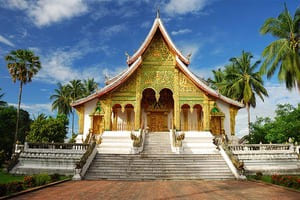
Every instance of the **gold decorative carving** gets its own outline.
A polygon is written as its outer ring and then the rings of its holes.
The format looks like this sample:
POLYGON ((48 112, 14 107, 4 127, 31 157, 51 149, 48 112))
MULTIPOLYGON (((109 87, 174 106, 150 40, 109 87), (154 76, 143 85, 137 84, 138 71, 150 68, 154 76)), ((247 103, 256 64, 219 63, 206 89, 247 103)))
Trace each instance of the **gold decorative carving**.
POLYGON ((160 90, 164 88, 168 88, 172 90, 173 88, 173 84, 174 76, 173 71, 152 71, 146 70, 144 71, 143 72, 143 76, 142 89, 149 88, 149 87, 153 88, 159 93, 160 90))
POLYGON ((154 36, 148 48, 144 54, 143 57, 143 61, 148 62, 165 62, 167 61, 172 62, 176 59, 174 59, 174 55, 171 53, 164 40, 160 32, 158 31, 154 36))
POLYGON ((180 96, 194 96, 201 97, 203 96, 203 92, 198 88, 182 73, 180 73, 179 76, 179 82, 180 96))
POLYGON ((231 135, 235 135, 235 123, 236 123, 235 119, 238 112, 238 108, 236 107, 231 106, 230 109, 230 127, 231 135))

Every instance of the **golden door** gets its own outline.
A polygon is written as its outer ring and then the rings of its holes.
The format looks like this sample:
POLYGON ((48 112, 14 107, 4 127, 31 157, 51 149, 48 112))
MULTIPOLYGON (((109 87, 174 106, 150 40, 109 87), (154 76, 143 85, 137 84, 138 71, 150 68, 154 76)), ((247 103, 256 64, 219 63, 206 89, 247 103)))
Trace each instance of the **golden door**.
POLYGON ((164 131, 168 131, 168 124, 167 115, 161 112, 152 112, 149 117, 149 125, 150 131, 155 132, 164 131))
POLYGON ((94 134, 98 134, 102 133, 101 123, 102 117, 100 116, 94 116, 93 119, 93 132, 94 134))
POLYGON ((222 130, 221 131, 222 127, 221 122, 221 117, 219 116, 213 116, 212 115, 210 124, 211 126, 211 132, 215 135, 220 135, 222 130))

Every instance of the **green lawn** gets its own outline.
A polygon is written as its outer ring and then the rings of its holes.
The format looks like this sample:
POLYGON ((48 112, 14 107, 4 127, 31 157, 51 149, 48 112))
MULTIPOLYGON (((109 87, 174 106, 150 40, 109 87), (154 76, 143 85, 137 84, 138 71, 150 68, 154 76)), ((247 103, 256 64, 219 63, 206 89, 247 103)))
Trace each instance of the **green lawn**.
POLYGON ((23 181, 24 177, 25 176, 20 176, 12 175, 3 171, 4 170, 0 169, 0 184, 7 183, 15 181, 23 181))

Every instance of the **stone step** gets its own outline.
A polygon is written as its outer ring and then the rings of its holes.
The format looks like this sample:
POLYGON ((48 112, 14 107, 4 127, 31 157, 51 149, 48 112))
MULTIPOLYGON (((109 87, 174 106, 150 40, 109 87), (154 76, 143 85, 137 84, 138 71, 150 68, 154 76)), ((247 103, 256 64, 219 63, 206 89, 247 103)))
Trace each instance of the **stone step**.
POLYGON ((231 175, 225 175, 221 174, 223 175, 197 175, 199 176, 193 175, 189 176, 185 175, 167 176, 162 175, 158 176, 152 176, 154 175, 146 176, 136 176, 132 175, 124 176, 117 175, 113 176, 104 176, 106 175, 100 176, 86 176, 85 179, 88 180, 108 179, 109 180, 197 180, 201 179, 212 180, 222 180, 233 179, 233 176, 231 175))

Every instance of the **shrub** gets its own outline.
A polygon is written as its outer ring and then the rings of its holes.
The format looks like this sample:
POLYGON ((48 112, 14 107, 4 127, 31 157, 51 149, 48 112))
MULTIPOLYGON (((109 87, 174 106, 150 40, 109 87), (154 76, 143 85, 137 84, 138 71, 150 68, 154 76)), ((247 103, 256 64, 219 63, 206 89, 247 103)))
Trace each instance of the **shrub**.
POLYGON ((276 174, 271 176, 272 182, 273 183, 278 185, 282 185, 288 187, 294 188, 296 189, 300 189, 300 178, 296 176, 277 175, 276 174))
POLYGON ((60 175, 56 173, 55 174, 51 174, 50 177, 51 177, 51 181, 55 182, 56 181, 60 180, 60 175))
POLYGON ((34 180, 33 176, 25 176, 24 179, 24 186, 28 188, 31 187, 35 186, 34 185, 34 180))
POLYGON ((18 192, 24 189, 23 184, 23 182, 19 181, 14 181, 16 182, 11 182, 6 184, 7 186, 7 192, 9 193, 13 193, 18 192))
POLYGON ((5 196, 7 193, 7 185, 5 184, 0 184, 0 197, 3 196, 5 196))
POLYGON ((256 172, 256 174, 254 178, 257 180, 261 180, 263 175, 262 172, 256 172))
POLYGON ((51 177, 47 174, 38 174, 33 176, 34 181, 34 185, 36 186, 40 186, 48 183, 51 181, 51 177))

